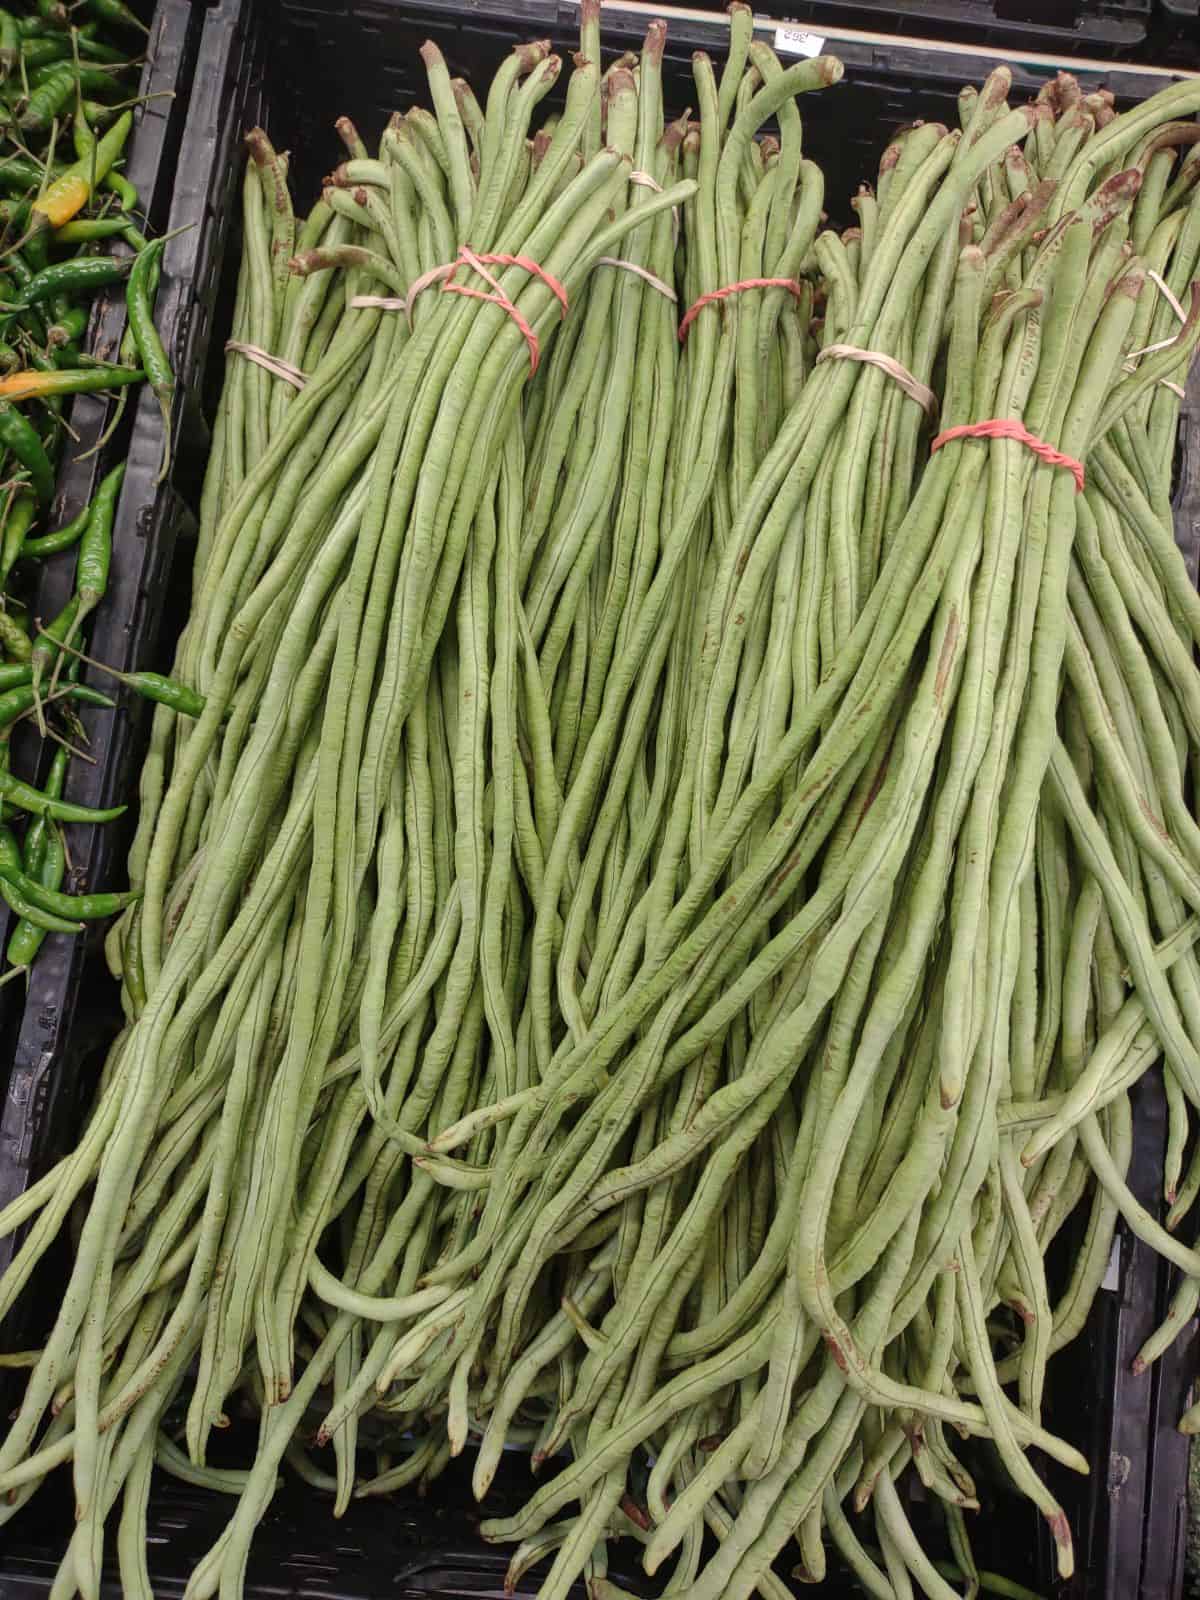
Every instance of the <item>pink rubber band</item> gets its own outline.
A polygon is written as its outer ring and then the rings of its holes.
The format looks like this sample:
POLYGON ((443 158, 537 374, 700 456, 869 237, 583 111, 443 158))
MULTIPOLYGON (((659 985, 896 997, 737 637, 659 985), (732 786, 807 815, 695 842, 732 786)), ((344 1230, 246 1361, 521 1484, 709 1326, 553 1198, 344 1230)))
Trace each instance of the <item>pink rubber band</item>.
POLYGON ((1085 478, 1084 467, 1080 461, 1060 452, 1051 445, 1030 432, 1016 419, 992 419, 981 423, 954 426, 938 434, 931 442, 930 451, 934 452, 950 441, 962 438, 1007 438, 1016 440, 1024 444, 1049 465, 1064 468, 1072 473, 1078 493, 1083 491, 1085 478))
POLYGON ((691 323, 705 305, 718 302, 744 290, 775 287, 785 288, 798 299, 802 296, 801 286, 793 279, 778 277, 746 279, 701 295, 686 312, 679 326, 679 338, 681 343, 685 341, 691 323))
POLYGON ((494 287, 491 292, 455 284, 447 277, 441 292, 453 292, 499 305, 514 320, 526 341, 530 352, 530 377, 536 373, 540 359, 540 348, 536 333, 512 300, 501 292, 496 279, 483 264, 483 259, 475 255, 464 245, 460 250, 460 263, 470 266, 494 287))
POLYGON ((494 253, 486 253, 475 258, 491 264, 519 266, 539 278, 549 287, 560 303, 561 309, 561 316, 565 318, 568 310, 568 296, 562 284, 550 274, 539 264, 528 257, 520 254, 494 253))
MULTIPOLYGON (((466 246, 461 246, 458 259, 445 275, 442 292, 456 293, 497 304, 511 316, 528 344, 530 355, 530 376, 536 373, 540 359, 540 345, 533 328, 512 300, 503 293, 495 276, 486 270, 485 263, 519 266, 544 281, 560 302, 561 314, 564 318, 568 308, 567 294, 563 286, 537 263, 522 255, 503 253, 474 253, 466 246), (462 265, 469 266, 491 285, 491 293, 451 282, 453 274, 462 265)), ((413 289, 408 297, 411 303, 413 289)))

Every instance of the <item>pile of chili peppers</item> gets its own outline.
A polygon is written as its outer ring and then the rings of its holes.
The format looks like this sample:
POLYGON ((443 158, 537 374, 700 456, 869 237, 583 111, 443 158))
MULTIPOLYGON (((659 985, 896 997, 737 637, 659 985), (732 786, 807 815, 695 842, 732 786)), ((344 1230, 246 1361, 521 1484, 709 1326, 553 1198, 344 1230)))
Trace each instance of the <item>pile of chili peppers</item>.
MULTIPOLYGON (((0 694, 0 894, 15 917, 5 950, 11 973, 27 972, 48 932, 79 932, 87 919, 110 915, 129 901, 128 895, 74 895, 61 892, 68 863, 60 823, 111 820, 124 808, 98 811, 63 800, 69 761, 86 739, 73 707, 114 702, 78 682, 83 624, 106 593, 114 519, 125 468, 121 462, 104 476, 92 500, 61 527, 52 518, 58 465, 74 444, 63 414, 65 397, 82 392, 116 392, 115 412, 95 449, 106 447, 120 421, 129 386, 148 379, 163 409, 165 474, 170 452, 169 415, 174 376, 152 318, 164 239, 147 240, 139 195, 121 170, 131 135, 146 29, 123 0, 40 0, 0 11, 0 694), (93 298, 123 284, 129 315, 116 363, 99 359, 85 349, 93 298), (59 615, 42 618, 33 602, 40 560, 77 546, 74 594, 59 615), (56 743, 43 788, 34 788, 9 769, 12 729, 32 717, 41 737, 56 743)), ((135 673, 127 681, 146 694, 148 689, 135 673)))

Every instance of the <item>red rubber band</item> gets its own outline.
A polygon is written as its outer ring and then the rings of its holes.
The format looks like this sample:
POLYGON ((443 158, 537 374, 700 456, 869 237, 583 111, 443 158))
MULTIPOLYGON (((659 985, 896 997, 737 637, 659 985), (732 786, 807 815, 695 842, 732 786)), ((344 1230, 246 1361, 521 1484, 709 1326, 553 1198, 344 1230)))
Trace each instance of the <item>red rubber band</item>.
POLYGON ((568 308, 568 296, 562 284, 550 274, 539 264, 528 257, 520 254, 488 253, 475 258, 488 263, 519 266, 539 278, 549 287, 560 303, 561 309, 561 316, 565 318, 568 308))
POLYGON ((1085 473, 1083 464, 1078 460, 1060 452, 1051 445, 1030 432, 1016 419, 993 419, 979 423, 954 426, 938 434, 930 444, 931 453, 956 438, 1005 438, 1014 439, 1024 444, 1049 465, 1066 469, 1073 475, 1078 493, 1084 490, 1085 473))
POLYGON ((498 304, 513 318, 530 348, 530 377, 536 373, 540 360, 540 345, 533 328, 512 300, 503 293, 496 278, 486 270, 485 263, 520 266, 546 283, 560 303, 561 315, 565 317, 568 307, 566 291, 556 279, 530 258, 520 255, 504 253, 476 254, 463 245, 459 252, 459 261, 454 263, 443 284, 442 292, 456 293, 498 304), (453 283, 452 277, 459 265, 469 266, 491 285, 492 293, 453 283))
POLYGON ((802 296, 801 286, 794 280, 780 277, 746 279, 701 295, 687 311, 679 325, 679 341, 685 342, 690 325, 703 307, 708 304, 718 302, 744 290, 775 287, 785 288, 797 298, 802 296))

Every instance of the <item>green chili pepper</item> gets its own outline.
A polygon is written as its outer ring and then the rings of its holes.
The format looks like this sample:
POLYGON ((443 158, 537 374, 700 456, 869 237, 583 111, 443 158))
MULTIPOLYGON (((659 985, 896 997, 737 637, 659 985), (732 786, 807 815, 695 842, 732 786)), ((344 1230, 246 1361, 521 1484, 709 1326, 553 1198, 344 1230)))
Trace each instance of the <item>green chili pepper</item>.
POLYGON ((79 102, 80 107, 90 122, 97 127, 106 127, 117 114, 118 107, 109 105, 89 99, 79 102))
MULTIPOLYGON (((0 188, 24 193, 29 190, 37 191, 47 175, 47 169, 37 162, 22 154, 13 153, 0 160, 0 188)), ((55 176, 62 168, 57 166, 49 171, 55 176)))
MULTIPOLYGON (((114 89, 120 94, 125 93, 125 87, 119 82, 119 74, 100 64, 90 65, 81 64, 74 70, 76 83, 81 92, 87 94, 101 94, 114 89)), ((59 68, 54 62, 35 69, 29 78, 32 88, 40 88, 59 68)))
POLYGON ((79 921, 68 920, 38 908, 25 898, 10 877, 0 874, 0 895, 20 920, 31 922, 45 931, 75 934, 84 931, 84 924, 79 921))
POLYGON ((20 35, 16 20, 10 11, 0 9, 0 75, 6 77, 15 67, 20 51, 20 35))
POLYGON ((60 645, 71 637, 81 601, 77 592, 50 623, 39 631, 32 653, 32 685, 36 694, 39 690, 43 675, 58 659, 61 653, 60 645))
POLYGON ((76 158, 81 161, 89 157, 96 145, 96 136, 88 125, 80 109, 71 120, 71 135, 76 158))
POLYGON ((0 399, 0 443, 8 448, 28 473, 35 494, 40 504, 47 505, 53 499, 55 482, 53 469, 42 442, 30 421, 14 406, 6 400, 0 399))
POLYGON ((10 827, 0 824, 0 894, 19 918, 42 931, 78 932, 82 931, 82 923, 64 917, 59 906, 47 906, 43 903, 46 896, 55 895, 56 890, 43 888, 24 874, 21 849, 10 827), (39 900, 27 899, 26 891, 31 886, 39 891, 39 900))
POLYGON ((89 318, 87 310, 81 307, 75 307, 58 318, 47 328, 47 346, 54 354, 56 360, 65 354, 65 346, 76 347, 86 330, 89 318))
POLYGON ((37 10, 39 18, 44 22, 55 28, 65 29, 69 27, 70 19, 67 7, 62 0, 37 0, 37 10))
MULTIPOLYGON (((33 683, 20 683, 0 694, 0 730, 6 729, 36 705, 38 692, 33 683)), ((88 685, 71 684, 63 692, 64 697, 76 703, 94 706, 104 709, 113 709, 114 700, 88 685)))
POLYGON ((102 481, 92 502, 88 523, 80 542, 76 573, 78 608, 70 630, 63 638, 67 643, 103 598, 107 589, 112 543, 112 531, 116 507, 125 472, 125 462, 120 462, 102 481))
POLYGON ((68 642, 63 648, 79 662, 86 662, 97 670, 116 679, 147 699, 167 706, 179 713, 194 718, 199 718, 205 709, 206 697, 200 692, 178 680, 150 670, 126 672, 113 668, 71 647, 68 642))
POLYGON ((21 849, 9 826, 0 825, 0 873, 11 875, 22 870, 22 858, 21 849))
POLYGON ((124 814, 127 808, 123 805, 109 808, 92 808, 57 799, 17 778, 6 770, 0 773, 0 796, 21 810, 35 816, 40 815, 64 822, 89 823, 102 823, 112 821, 124 814))
POLYGON ((49 63, 69 61, 71 54, 70 41, 61 35, 53 36, 31 37, 24 40, 20 51, 21 60, 27 75, 32 69, 41 67, 49 63))
POLYGON ((29 663, 0 663, 0 694, 29 682, 31 678, 32 669, 29 663))
MULTIPOLYGON (((31 823, 26 835, 24 858, 26 872, 47 889, 58 890, 65 876, 66 862, 65 846, 59 828, 38 817, 31 823), (35 870, 29 863, 31 837, 37 829, 43 830, 41 836, 40 860, 35 870)), ((14 928, 7 948, 7 957, 13 968, 27 968, 33 961, 45 937, 45 930, 29 918, 21 917, 14 928)), ((56 754, 67 755, 66 751, 60 749, 56 754)), ((47 793, 51 789, 48 780, 47 793)))
POLYGON ((206 702, 205 696, 191 687, 172 678, 148 670, 140 672, 117 674, 123 682, 147 699, 163 704, 183 715, 198 719, 203 713, 206 702))
POLYGON ((32 641, 10 610, 0 609, 0 646, 6 655, 13 658, 21 664, 30 664, 30 670, 32 675, 32 659, 33 645, 32 641))
POLYGON ((5 341, 0 341, 0 373, 7 374, 19 369, 21 362, 20 354, 13 346, 5 341))
MULTIPOLYGON (((137 353, 137 348, 131 323, 128 318, 119 351, 119 362, 133 366, 137 353)), ((160 256, 154 256, 149 271, 148 295, 152 305, 155 301, 160 275, 160 256)), ((126 397, 123 392, 119 398, 122 403, 126 397)), ((143 249, 147 246, 144 242, 138 247, 143 249)))
POLYGON ((140 898, 138 891, 130 891, 77 895, 70 895, 45 887, 21 870, 19 858, 16 869, 10 870, 5 859, 0 853, 0 877, 5 879, 36 909, 46 914, 85 921, 102 919, 116 914, 140 898))
POLYGON ((26 539, 22 549, 22 556, 28 558, 42 558, 68 549, 78 541, 87 525, 91 506, 85 506, 76 517, 59 529, 33 539, 26 539))
POLYGON ((72 64, 60 63, 53 66, 49 75, 32 90, 23 110, 17 118, 18 126, 26 132, 40 132, 48 130, 55 119, 62 115, 75 96, 75 72, 72 64))
MULTIPOLYGON (((135 212, 141 209, 140 197, 136 188, 120 171, 114 169, 107 174, 104 183, 104 187, 116 195, 125 212, 135 212)), ((145 242, 143 237, 141 245, 135 244, 133 248, 141 248, 145 242)))
MULTIPOLYGON (((54 829, 52 824, 44 817, 36 817, 30 822, 25 834, 20 863, 21 871, 34 878, 40 877, 46 857, 49 838, 54 829)), ((66 747, 61 745, 56 747, 44 788, 45 793, 56 799, 62 796, 70 755, 66 747)), ((60 886, 56 883, 47 886, 55 889, 60 886)))
MULTIPOLYGON (((65 875, 66 855, 61 833, 57 825, 40 816, 33 819, 26 829, 21 855, 20 870, 48 890, 59 890, 65 875)), ((29 966, 45 937, 45 930, 27 918, 20 918, 10 938, 7 953, 10 964, 16 967, 29 966)), ((69 751, 61 745, 55 749, 44 792, 56 800, 62 796, 69 760, 69 751)))
POLYGON ((100 63, 122 66, 131 64, 127 53, 102 41, 93 35, 92 30, 98 26, 94 23, 88 23, 77 31, 77 41, 80 54, 100 63))
POLYGON ((0 540, 0 590, 6 583, 10 573, 21 553, 26 536, 36 513, 36 502, 33 496, 27 492, 20 492, 9 502, 0 540))
MULTIPOLYGON (((117 195, 124 210, 131 211, 138 209, 139 202, 136 188, 114 167, 98 180, 103 187, 117 195)), ((72 121, 73 141, 77 157, 82 160, 87 158, 95 145, 95 136, 88 124, 82 105, 72 121)), ((145 241, 139 234, 132 248, 139 249, 144 247, 145 241)), ((123 227, 128 229, 129 223, 127 217, 123 222, 123 227)))
POLYGON ((171 448, 171 409, 175 386, 174 375, 164 347, 153 322, 153 293, 165 240, 155 241, 136 257, 126 292, 129 324, 139 359, 158 401, 162 415, 164 435, 163 453, 158 480, 162 481, 169 467, 171 448))
POLYGON ((125 236, 130 226, 128 217, 120 215, 100 218, 78 218, 63 225, 56 233, 56 240, 61 243, 76 244, 88 243, 96 240, 125 236))
POLYGON ((30 204, 26 198, 0 200, 0 227, 6 232, 18 232, 26 226, 30 213, 30 204))
POLYGON ((43 302, 61 294, 74 296, 93 293, 130 276, 137 257, 83 257, 53 264, 34 274, 22 289, 22 308, 43 302))
POLYGON ((88 10, 101 21, 117 26, 123 26, 148 34, 149 30, 146 24, 121 0, 87 0, 88 10))
MULTIPOLYGON (((45 346, 46 328, 41 313, 35 307, 27 306, 14 311, 10 318, 29 333, 36 346, 45 346)), ((23 299, 24 291, 36 274, 21 252, 14 249, 9 251, 6 260, 8 271, 23 299)), ((36 358, 31 355, 31 364, 36 365, 36 358)))

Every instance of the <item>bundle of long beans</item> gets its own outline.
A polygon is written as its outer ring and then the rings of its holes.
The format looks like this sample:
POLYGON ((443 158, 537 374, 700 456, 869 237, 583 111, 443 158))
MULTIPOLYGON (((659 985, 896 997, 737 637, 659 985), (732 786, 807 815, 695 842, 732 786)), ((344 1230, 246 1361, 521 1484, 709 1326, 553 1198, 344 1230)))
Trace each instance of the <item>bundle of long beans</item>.
POLYGON ((986 1437, 1073 1564, 1067 1521, 1027 1452, 1088 1465, 1039 1421, 1048 1357, 1081 1330, 1121 1218, 1182 1269, 1182 1288, 1148 1362, 1196 1309, 1200 1255, 1172 1237, 1200 1187, 1189 1108, 1200 1106, 1200 835, 1187 807, 1200 743, 1200 605, 1172 539, 1169 492, 1180 385, 1199 334, 1198 85, 1178 85, 1124 116, 1063 76, 1034 105, 1010 109, 1005 71, 962 97, 962 129, 916 125, 889 145, 849 232, 824 231, 822 174, 802 153, 799 93, 837 82, 831 57, 783 67, 735 5, 724 71, 695 58, 697 119, 663 123, 662 28, 603 73, 595 6, 559 112, 532 124, 562 65, 543 42, 515 50, 480 103, 425 45, 432 108, 395 116, 373 157, 343 120, 347 158, 306 220, 293 218, 284 156, 251 134, 237 312, 205 492, 192 607, 175 666, 199 716, 157 707, 130 870, 141 896, 108 941, 126 1016, 80 1146, 0 1216, 5 1231, 33 1224, 0 1288, 6 1312, 79 1202, 71 1278, 0 1449, 6 1519, 57 1464, 72 1464, 78 1518, 54 1593, 97 1595, 105 1519, 117 1504, 124 1591, 149 1596, 145 1528, 153 1465, 238 1496, 227 1530, 192 1574, 188 1599, 237 1593, 282 1464, 346 1502, 433 1477, 469 1445, 482 1499, 506 1444, 523 1444, 548 1475, 523 1511, 484 1530, 517 1543, 510 1579, 551 1558, 539 1594, 560 1600, 579 1575, 608 1600, 607 1541, 629 1536, 690 1600, 790 1593, 778 1562, 819 1581, 829 1545, 874 1596, 975 1594, 969 1513, 980 1501, 956 1438, 986 1437), (1129 1193, 1130 1087, 1160 1062, 1171 1116, 1164 1228, 1129 1193), (206 1465, 211 1431, 248 1412, 260 1425, 246 1470, 206 1465), (942 1560, 921 1547, 901 1492, 910 1465, 943 1515, 942 1560), (1087 1219, 1067 1284, 1047 1282, 1046 1247, 1077 1214, 1087 1219))

